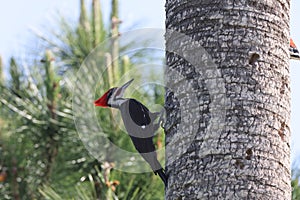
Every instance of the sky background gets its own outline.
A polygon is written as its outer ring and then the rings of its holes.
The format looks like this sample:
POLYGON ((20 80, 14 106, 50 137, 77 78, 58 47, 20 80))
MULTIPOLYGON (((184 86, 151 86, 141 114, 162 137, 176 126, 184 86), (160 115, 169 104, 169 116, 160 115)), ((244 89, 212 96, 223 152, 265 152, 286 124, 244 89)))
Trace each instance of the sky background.
MULTIPOLYGON (((48 27, 54 24, 53 18, 58 16, 58 13, 66 18, 74 21, 78 20, 79 14, 79 0, 26 0, 6 1, 2 0, 0 11, 0 53, 6 66, 11 55, 21 56, 29 42, 33 41, 29 39, 33 33, 29 30, 33 28, 48 27)), ((145 1, 137 0, 119 0, 120 4, 120 19, 124 22, 121 26, 121 30, 126 31, 138 28, 164 28, 164 21, 165 17, 164 8, 164 0, 158 0, 145 1)), ((292 106, 292 114, 291 125, 292 137, 291 141, 292 149, 292 159, 300 158, 300 76, 300 61, 295 61, 291 60, 291 71, 292 106)), ((296 8, 300 8, 300 0, 291 0, 291 36, 300 49, 300 13, 296 8)), ((100 0, 105 20, 107 22, 110 12, 110 8, 111 0, 100 0)), ((91 0, 86 0, 87 6, 91 5, 91 0)))

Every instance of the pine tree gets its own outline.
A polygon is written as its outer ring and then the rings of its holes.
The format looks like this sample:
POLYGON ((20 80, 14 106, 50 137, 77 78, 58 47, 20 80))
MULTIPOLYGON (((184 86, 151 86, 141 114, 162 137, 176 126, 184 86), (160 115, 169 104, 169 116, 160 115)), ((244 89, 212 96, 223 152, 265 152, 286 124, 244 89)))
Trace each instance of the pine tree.
MULTIPOLYGON (((2 194, 11 197, 21 197, 27 199, 40 199, 44 197, 50 199, 67 199, 78 197, 82 199, 129 198, 143 197, 145 199, 155 198, 163 194, 163 190, 158 189, 163 184, 151 174, 135 175, 110 170, 113 164, 105 161, 101 162, 90 156, 79 138, 74 125, 72 107, 72 92, 68 84, 64 84, 70 76, 70 85, 72 85, 72 78, 83 61, 95 47, 102 42, 113 32, 118 33, 114 39, 114 45, 101 50, 101 54, 106 55, 106 60, 102 60, 103 65, 95 65, 102 72, 108 67, 105 84, 97 93, 115 85, 122 74, 126 74, 134 65, 128 56, 119 57, 119 23, 117 11, 119 5, 117 1, 112 2, 112 15, 110 29, 106 30, 103 24, 100 2, 93 0, 91 14, 87 11, 84 0, 80 0, 80 17, 75 27, 68 24, 65 20, 61 20, 62 28, 54 37, 41 37, 47 48, 38 50, 46 53, 41 61, 28 64, 29 74, 22 74, 23 68, 16 59, 12 58, 10 64, 10 74, 12 78, 1 94, 0 101, 11 114, 6 116, 11 122, 6 131, 8 138, 5 143, 5 154, 0 156, 0 167, 5 166, 9 172, 14 171, 14 176, 7 176, 5 190, 0 190, 0 199, 2 194), (149 188, 153 192, 144 192, 149 188), (113 64, 118 66, 113 68, 113 64)), ((133 149, 127 135, 112 131, 107 134, 116 145, 133 149)), ((105 113, 99 111, 98 115, 103 123, 109 125, 109 118, 105 117, 105 113)))

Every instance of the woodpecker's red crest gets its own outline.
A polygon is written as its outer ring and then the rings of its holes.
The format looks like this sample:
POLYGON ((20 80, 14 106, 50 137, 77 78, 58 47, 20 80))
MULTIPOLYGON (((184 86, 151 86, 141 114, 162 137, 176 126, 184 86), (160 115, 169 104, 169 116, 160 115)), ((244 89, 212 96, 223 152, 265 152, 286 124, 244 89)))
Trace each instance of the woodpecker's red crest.
POLYGON ((297 49, 297 48, 293 40, 290 38, 290 47, 297 49))

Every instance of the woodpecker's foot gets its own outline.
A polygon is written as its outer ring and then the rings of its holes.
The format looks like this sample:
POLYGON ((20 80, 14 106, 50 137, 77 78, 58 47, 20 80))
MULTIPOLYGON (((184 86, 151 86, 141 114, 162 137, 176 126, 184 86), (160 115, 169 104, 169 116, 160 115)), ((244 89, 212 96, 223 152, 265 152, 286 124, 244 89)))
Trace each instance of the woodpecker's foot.
POLYGON ((160 112, 160 116, 158 121, 158 125, 159 123, 164 130, 165 128, 165 109, 162 109, 160 112))
POLYGON ((161 126, 165 131, 165 121, 163 119, 161 122, 161 126))

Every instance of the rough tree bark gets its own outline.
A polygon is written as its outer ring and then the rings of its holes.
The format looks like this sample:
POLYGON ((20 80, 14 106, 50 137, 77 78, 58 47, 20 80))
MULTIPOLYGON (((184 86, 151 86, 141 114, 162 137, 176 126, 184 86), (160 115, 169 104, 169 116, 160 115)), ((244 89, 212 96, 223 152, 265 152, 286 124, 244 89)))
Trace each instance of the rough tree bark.
MULTIPOLYGON (((203 60, 203 66, 193 65, 177 54, 170 51, 168 47, 173 45, 179 40, 167 38, 166 43, 168 52, 166 54, 168 70, 174 69, 185 78, 181 79, 171 78, 173 72, 167 71, 167 84, 172 85, 173 91, 167 92, 166 99, 167 120, 166 125, 166 172, 169 177, 166 192, 166 199, 291 199, 290 174, 290 101, 289 58, 288 52, 289 36, 289 0, 166 0, 166 28, 181 32, 200 44, 208 52, 216 66, 208 75, 202 73, 210 71, 202 68, 209 65, 207 61, 203 60), (184 114, 186 106, 191 102, 185 94, 184 79, 192 83, 199 104, 186 110, 197 111, 199 119, 195 121, 193 116, 189 117, 184 114), (211 113, 217 103, 213 100, 220 92, 226 100, 221 103, 224 110, 220 113, 225 118, 219 118, 211 113), (192 138, 188 136, 192 128, 197 126, 197 132, 192 138), (224 120, 224 124, 217 127, 218 121, 211 122, 215 119, 224 120), (219 88, 214 91, 214 86, 219 88), (177 150, 179 154, 173 152, 177 150)), ((188 44, 180 41, 177 47, 181 49, 182 55, 190 54, 188 44)), ((202 60, 201 55, 193 55, 195 59, 202 60)))

